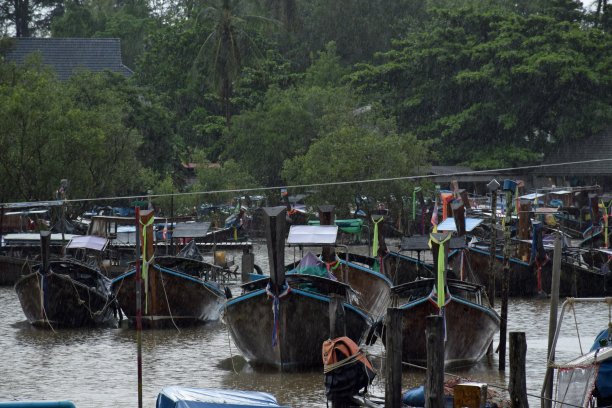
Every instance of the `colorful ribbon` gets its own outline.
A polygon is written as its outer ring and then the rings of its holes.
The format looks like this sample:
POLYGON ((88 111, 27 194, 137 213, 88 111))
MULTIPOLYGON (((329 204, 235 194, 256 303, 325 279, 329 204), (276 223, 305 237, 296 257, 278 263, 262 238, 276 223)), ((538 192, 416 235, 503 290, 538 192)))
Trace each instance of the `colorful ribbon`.
POLYGON ((604 209, 603 219, 604 221, 604 244, 605 248, 609 248, 609 239, 608 235, 609 229, 609 222, 610 210, 612 207, 612 200, 607 207, 602 199, 601 203, 604 209))
POLYGON ((378 225, 384 218, 385 217, 380 217, 376 222, 373 218, 372 220, 374 224, 373 241, 372 256, 377 258, 379 245, 378 234, 378 225))
POLYGON ((142 259, 142 273, 141 275, 144 283, 145 295, 145 314, 149 313, 148 312, 148 273, 149 265, 153 260, 153 253, 150 259, 147 259, 147 237, 146 228, 154 224, 154 217, 151 217, 149 221, 146 224, 139 220, 140 224, 143 228, 142 229, 142 240, 143 244, 142 259))
POLYGON ((272 304, 273 316, 272 343, 272 347, 276 347, 278 343, 278 337, 280 329, 279 319, 280 315, 280 299, 288 295, 291 291, 291 287, 285 282, 281 288, 281 291, 277 297, 272 290, 271 286, 271 282, 268 282, 266 289, 266 294, 273 300, 272 304))
POLYGON ((445 281, 444 277, 446 257, 445 247, 445 243, 449 241, 452 235, 448 234, 444 239, 438 240, 432 233, 430 236, 431 241, 439 245, 438 254, 438 259, 437 282, 436 288, 437 292, 437 302, 438 308, 442 309, 445 304, 445 281))

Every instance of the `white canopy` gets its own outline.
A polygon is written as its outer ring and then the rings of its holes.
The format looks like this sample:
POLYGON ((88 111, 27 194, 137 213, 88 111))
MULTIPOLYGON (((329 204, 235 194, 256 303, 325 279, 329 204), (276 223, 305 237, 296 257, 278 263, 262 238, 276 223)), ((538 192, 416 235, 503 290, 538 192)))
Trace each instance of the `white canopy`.
POLYGON ((317 226, 303 225, 292 225, 290 228, 289 235, 287 241, 288 244, 303 245, 333 245, 336 241, 338 230, 338 225, 322 225, 317 226))

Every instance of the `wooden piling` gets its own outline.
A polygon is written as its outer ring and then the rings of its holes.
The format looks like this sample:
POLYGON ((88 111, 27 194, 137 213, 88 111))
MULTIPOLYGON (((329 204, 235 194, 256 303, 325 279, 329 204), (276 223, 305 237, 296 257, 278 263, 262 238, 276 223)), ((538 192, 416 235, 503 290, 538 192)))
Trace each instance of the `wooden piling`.
MULTIPOLYGON (((510 264, 510 250, 511 238, 510 225, 513 209, 512 190, 506 189, 505 193, 506 197, 506 208, 504 234, 504 248, 503 252, 504 256, 504 262, 502 282, 502 296, 500 330, 499 357, 499 371, 505 371, 507 325, 508 309, 509 286, 510 264)), ((504 184, 507 184, 505 180, 504 184)))
MULTIPOLYGON (((154 210, 144 210, 139 212, 139 217, 140 229, 142 229, 142 256, 144 261, 151 262, 154 257, 154 230, 152 221, 154 217, 154 210)), ((147 288, 149 296, 148 297, 148 305, 145 305, 145 312, 157 310, 157 303, 158 301, 156 297, 157 290, 155 289, 157 285, 157 274, 150 264, 148 271, 148 281, 147 288)), ((155 327, 156 323, 155 320, 151 319, 150 324, 151 327, 155 327)))
MULTIPOLYGON (((322 205, 318 207, 319 213, 319 219, 320 225, 334 225, 335 221, 335 216, 334 212, 335 206, 331 205, 322 205)), ((321 256, 323 262, 331 262, 335 261, 335 248, 332 246, 323 246, 321 256)))
POLYGON ((491 193, 491 224, 490 229, 491 233, 490 244, 490 256, 489 260, 488 283, 487 291, 490 304, 492 308, 495 306, 495 294, 496 288, 495 277, 496 255, 496 243, 497 239, 496 220, 497 195, 497 191, 493 190, 491 193))
MULTIPOLYGON (((562 242, 560 234, 556 233, 554 245, 553 263, 552 270, 551 294, 549 321, 548 346, 548 360, 553 361, 555 357, 553 347, 554 335, 557 329, 559 294, 561 268, 562 242)), ((552 368, 547 368, 545 379, 546 388, 545 391, 544 407, 550 407, 551 405, 550 401, 553 394, 553 385, 552 378, 554 371, 552 368)))
POLYGON ((334 339, 338 337, 342 337, 346 335, 345 320, 345 312, 343 303, 345 298, 337 294, 332 294, 330 298, 329 309, 330 333, 330 338, 334 339))
POLYGON ((444 325, 442 316, 428 316, 426 319, 427 363, 425 393, 425 408, 439 408, 444 406, 444 325))
POLYGON ((136 233, 135 241, 136 253, 136 280, 135 284, 136 302, 136 321, 137 343, 137 373, 138 395, 138 408, 142 408, 143 404, 142 387, 143 389, 142 378, 142 302, 141 298, 142 290, 141 265, 141 259, 140 238, 141 234, 140 217, 140 210, 138 206, 135 209, 136 233))
POLYGON ((249 281, 249 274, 253 272, 254 268, 254 254, 249 251, 249 249, 244 249, 243 251, 241 267, 241 280, 243 284, 249 281))
POLYGON ((528 408, 529 404, 528 403, 526 387, 526 354, 527 346, 525 334, 524 332, 510 332, 509 337, 510 353, 509 357, 510 361, 510 374, 509 389, 512 408, 528 408))
POLYGON ((385 392, 385 408, 394 408, 401 407, 402 365, 402 310, 398 308, 388 308, 386 318, 386 339, 385 392))

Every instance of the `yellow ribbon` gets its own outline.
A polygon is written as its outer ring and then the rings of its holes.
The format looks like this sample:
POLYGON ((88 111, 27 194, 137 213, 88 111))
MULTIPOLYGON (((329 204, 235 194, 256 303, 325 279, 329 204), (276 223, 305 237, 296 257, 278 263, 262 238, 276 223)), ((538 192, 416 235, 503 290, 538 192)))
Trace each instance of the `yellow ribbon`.
POLYGON ((373 242, 372 255, 374 257, 378 256, 379 241, 378 238, 378 225, 384 218, 385 217, 380 217, 376 222, 372 217, 372 220, 374 224, 373 242))
POLYGON ((143 244, 142 259, 142 271, 141 275, 144 283, 145 297, 145 314, 148 313, 148 273, 149 265, 153 260, 153 256, 149 259, 147 259, 147 253, 146 255, 147 245, 147 237, 146 228, 150 226, 154 223, 154 217, 151 218, 146 224, 139 220, 140 224, 143 228, 142 229, 142 240, 143 244))
POLYGON ((445 302, 445 281, 444 277, 446 257, 445 249, 444 247, 445 243, 449 241, 451 237, 451 234, 448 234, 445 239, 439 240, 438 241, 432 233, 430 236, 431 241, 439 245, 438 258, 437 284, 436 288, 437 292, 437 304, 440 309, 444 306, 445 302))

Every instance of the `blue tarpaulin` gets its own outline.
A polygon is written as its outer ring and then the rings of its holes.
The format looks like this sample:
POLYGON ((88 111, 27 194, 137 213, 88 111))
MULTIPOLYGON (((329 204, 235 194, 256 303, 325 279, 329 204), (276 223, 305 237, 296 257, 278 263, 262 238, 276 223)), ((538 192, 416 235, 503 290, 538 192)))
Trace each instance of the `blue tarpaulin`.
POLYGON ((276 398, 272 395, 264 392, 250 391, 244 391, 221 389, 207 389, 193 388, 178 386, 169 386, 163 388, 159 394, 157 399, 156 408, 232 408, 261 407, 283 407, 277 403, 276 398))

